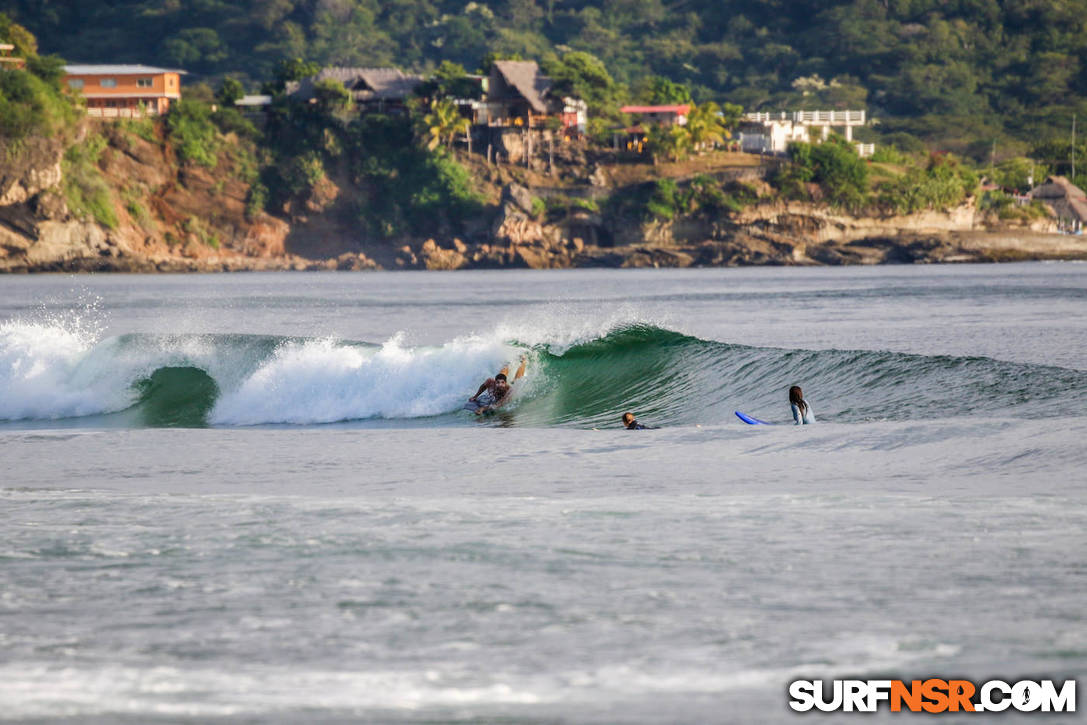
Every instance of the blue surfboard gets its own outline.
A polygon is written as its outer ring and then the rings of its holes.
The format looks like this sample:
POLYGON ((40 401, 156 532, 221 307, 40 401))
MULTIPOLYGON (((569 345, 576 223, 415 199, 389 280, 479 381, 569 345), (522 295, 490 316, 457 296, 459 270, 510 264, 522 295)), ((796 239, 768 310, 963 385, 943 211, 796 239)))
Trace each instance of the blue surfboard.
POLYGON ((774 424, 754 418, 739 411, 735 411, 735 415, 742 421, 750 425, 772 425, 774 424))

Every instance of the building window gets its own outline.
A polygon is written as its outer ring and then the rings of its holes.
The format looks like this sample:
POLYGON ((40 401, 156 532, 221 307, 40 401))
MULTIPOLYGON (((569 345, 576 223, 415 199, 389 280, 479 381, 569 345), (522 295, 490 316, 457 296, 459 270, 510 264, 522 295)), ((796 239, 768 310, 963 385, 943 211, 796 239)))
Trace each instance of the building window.
POLYGON ((117 86, 117 82, 115 78, 104 78, 100 80, 100 86, 104 88, 114 88, 117 86))
POLYGON ((141 78, 137 80, 137 86, 141 88, 149 88, 153 86, 153 79, 149 78, 141 78))
POLYGON ((68 80, 68 84, 70 88, 77 90, 81 90, 84 86, 84 79, 79 79, 73 78, 68 80))

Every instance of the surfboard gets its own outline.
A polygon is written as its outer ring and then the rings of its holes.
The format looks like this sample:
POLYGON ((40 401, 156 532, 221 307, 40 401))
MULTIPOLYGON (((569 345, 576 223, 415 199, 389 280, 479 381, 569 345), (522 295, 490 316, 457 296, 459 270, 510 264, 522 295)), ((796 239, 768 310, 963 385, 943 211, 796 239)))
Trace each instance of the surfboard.
POLYGON ((468 411, 475 412, 481 408, 485 407, 485 405, 478 402, 472 401, 468 401, 463 405, 463 409, 468 411))
POLYGON ((774 424, 754 418, 739 411, 735 411, 735 415, 742 421, 751 425, 772 425, 774 424))

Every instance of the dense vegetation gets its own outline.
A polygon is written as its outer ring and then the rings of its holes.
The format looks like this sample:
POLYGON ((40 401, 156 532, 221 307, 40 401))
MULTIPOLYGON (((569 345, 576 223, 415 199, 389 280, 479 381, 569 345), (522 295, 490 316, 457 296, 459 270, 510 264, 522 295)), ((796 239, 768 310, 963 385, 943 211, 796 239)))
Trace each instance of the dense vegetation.
POLYGON ((937 147, 986 159, 994 140, 1008 151, 1023 151, 1036 139, 1065 138, 1074 112, 1087 112, 1087 0, 746 0, 490 0, 111 0, 0 0, 0 8, 39 36, 45 49, 82 62, 139 62, 175 65, 203 75, 237 74, 254 86, 271 77, 281 58, 301 58, 322 64, 397 65, 424 71, 450 60, 473 70, 486 63, 486 54, 515 55, 547 61, 570 49, 597 59, 621 88, 602 91, 637 97, 669 96, 666 81, 687 88, 696 101, 734 102, 752 110, 791 107, 869 107, 902 147, 917 138, 937 147))
POLYGON ((0 72, 0 151, 10 154, 19 150, 24 139, 29 135, 49 136, 61 131, 72 123, 78 115, 74 105, 61 91, 62 62, 57 56, 39 56, 35 37, 0 12, 0 42, 14 45, 16 55, 27 60, 27 72, 0 72))
MULTIPOLYGON (((374 237, 457 232, 481 207, 471 180, 450 149, 467 124, 442 96, 464 97, 479 88, 465 79, 466 68, 485 72, 496 58, 536 58, 561 93, 584 97, 591 109, 590 136, 608 139, 624 102, 696 103, 686 127, 650 127, 647 146, 655 159, 679 160, 726 141, 743 109, 867 108, 878 123, 858 133, 882 145, 872 164, 839 139, 820 145, 795 144, 772 183, 782 197, 903 213, 955 205, 975 192, 982 174, 1009 191, 1023 191, 1050 170, 1067 173, 1073 153, 1087 160, 1087 137, 1073 149, 1065 131, 1087 97, 1087 0, 1037 0, 1000 4, 992 0, 854 0, 850 1, 608 0, 602 4, 568 0, 500 0, 462 4, 436 0, 140 0, 0 0, 0 9, 39 34, 44 47, 78 61, 161 63, 190 69, 185 100, 174 105, 161 130, 181 160, 214 169, 226 153, 251 187, 249 212, 267 209, 288 215, 329 206, 322 193, 354 188, 336 207, 345 222, 374 237), (282 93, 286 83, 312 74, 325 64, 396 65, 430 74, 423 93, 435 100, 412 109, 412 121, 347 113, 350 98, 338 82, 318 84, 315 105, 291 103, 282 93), (231 107, 249 86, 277 96, 267 126, 260 131, 231 107)), ((60 90, 61 59, 38 54, 35 36, 0 12, 0 37, 28 59, 28 72, 0 72, 0 136, 11 149, 28 134, 48 135, 77 118, 76 104, 60 90)), ((707 176, 680 183, 664 179, 605 207, 608 213, 632 214, 647 221, 732 212, 758 196, 751 189, 723 187, 707 176)), ((105 188, 94 172, 101 143, 94 138, 65 156, 70 207, 112 226, 105 188)), ((985 200, 993 208, 1011 207, 1011 196, 997 194, 985 200)))

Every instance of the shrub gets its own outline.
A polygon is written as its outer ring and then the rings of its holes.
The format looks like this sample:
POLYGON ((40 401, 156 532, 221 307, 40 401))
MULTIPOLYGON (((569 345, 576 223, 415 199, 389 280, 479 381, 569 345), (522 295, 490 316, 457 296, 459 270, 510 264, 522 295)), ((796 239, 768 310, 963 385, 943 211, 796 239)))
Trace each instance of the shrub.
POLYGON ((251 221, 261 212, 265 210, 268 199, 268 189, 263 183, 256 181, 251 185, 247 194, 245 210, 245 215, 247 219, 251 221))
POLYGON ((925 168, 911 167, 901 178, 881 184, 877 191, 877 201, 882 206, 900 213, 911 213, 927 209, 946 209, 958 204, 975 191, 978 184, 978 176, 957 158, 949 154, 933 154, 925 168))
POLYGON ((674 219, 679 212, 679 201, 677 197, 678 189, 674 179, 663 179, 656 182, 645 206, 646 214, 650 219, 665 220, 674 219))
POLYGON ((256 127, 235 108, 231 107, 224 107, 210 115, 210 119, 222 134, 235 133, 241 138, 252 139, 258 139, 260 134, 256 127))
POLYGON ((102 225, 112 229, 116 227, 118 223, 110 191, 97 166, 98 159, 106 146, 106 140, 98 135, 91 135, 82 143, 74 145, 66 151, 62 160, 63 186, 65 197, 71 212, 77 216, 93 218, 102 225))
POLYGON ((882 145, 877 147, 869 159, 876 163, 886 163, 900 165, 907 163, 908 158, 894 146, 886 146, 882 145))
POLYGON ((779 169, 775 177, 775 183, 785 195, 795 197, 806 196, 804 184, 811 182, 819 184, 826 196, 833 204, 855 209, 865 203, 868 195, 868 166, 858 155, 854 147, 835 137, 821 144, 795 143, 789 145, 788 152, 791 164, 779 169))
POLYGON ((150 143, 157 143, 159 139, 155 136, 154 121, 150 118, 145 116, 141 118, 132 118, 120 119, 115 122, 117 128, 122 131, 136 136, 150 143))
POLYGON ((20 71, 0 71, 0 136, 9 142, 18 142, 30 135, 50 136, 56 133, 63 127, 73 122, 76 117, 76 111, 71 102, 52 85, 34 74, 20 71))
POLYGON ((183 99, 172 105, 166 119, 166 128, 171 142, 175 145, 178 155, 182 160, 199 164, 208 168, 214 168, 218 161, 217 156, 219 141, 216 127, 211 120, 211 108, 200 102, 183 99))

